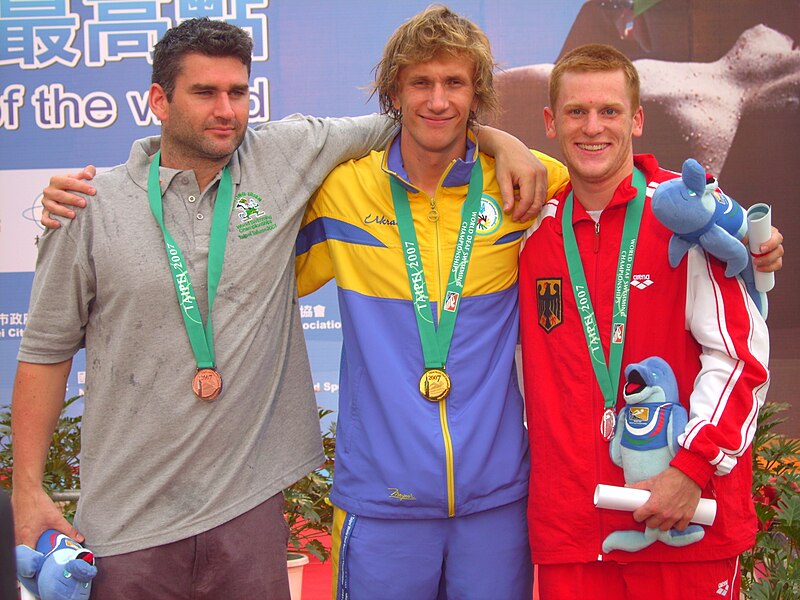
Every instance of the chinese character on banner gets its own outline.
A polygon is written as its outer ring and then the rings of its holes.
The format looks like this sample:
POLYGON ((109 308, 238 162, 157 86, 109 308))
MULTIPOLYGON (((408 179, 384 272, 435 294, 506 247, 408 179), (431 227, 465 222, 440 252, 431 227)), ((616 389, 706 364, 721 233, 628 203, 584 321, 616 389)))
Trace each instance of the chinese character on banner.
POLYGON ((161 16, 161 6, 164 0, 84 0, 84 4, 94 7, 94 18, 87 21, 84 29, 85 47, 85 65, 95 67, 103 66, 108 62, 116 62, 126 58, 140 58, 152 62, 150 50, 171 25, 170 19, 161 16))
POLYGON ((313 318, 314 314, 313 313, 313 308, 311 305, 307 305, 303 304, 304 305, 300 305, 300 314, 301 318, 313 318))
POLYGON ((67 0, 0 0, 0 65, 17 65, 24 69, 41 69, 56 63, 71 67, 76 65, 81 53, 72 47, 79 25, 78 15, 69 13, 67 0))

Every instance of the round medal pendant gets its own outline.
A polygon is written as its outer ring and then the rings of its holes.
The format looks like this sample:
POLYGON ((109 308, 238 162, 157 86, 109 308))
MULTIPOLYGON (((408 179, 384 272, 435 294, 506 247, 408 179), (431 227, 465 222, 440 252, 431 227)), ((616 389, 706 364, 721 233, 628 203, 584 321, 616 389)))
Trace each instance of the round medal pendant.
POLYGON ((195 394, 199 399, 206 401, 212 401, 218 397, 222 389, 222 380, 220 375, 216 370, 207 368, 197 370, 192 383, 192 387, 195 394))
POLYGON ((614 436, 615 431, 616 419, 614 411, 610 408, 606 408, 602 415, 600 423, 600 431, 603 441, 610 442, 614 436))
POLYGON ((451 382, 449 377, 443 369, 427 369, 423 374, 419 382, 419 390, 422 396, 431 401, 435 402, 445 399, 449 393, 451 388, 451 382))

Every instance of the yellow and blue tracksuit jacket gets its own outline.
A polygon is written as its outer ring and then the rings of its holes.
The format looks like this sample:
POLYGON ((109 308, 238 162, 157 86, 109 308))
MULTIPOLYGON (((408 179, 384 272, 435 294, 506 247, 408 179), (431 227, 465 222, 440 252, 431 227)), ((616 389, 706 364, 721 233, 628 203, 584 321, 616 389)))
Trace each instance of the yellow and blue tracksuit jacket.
MULTIPOLYGON (((518 333, 517 277, 519 248, 530 223, 517 223, 504 214, 493 159, 479 152, 470 133, 466 161, 456 159, 445 172, 432 198, 407 181, 399 149, 399 134, 386 150, 337 166, 311 200, 298 237, 296 265, 300 295, 310 294, 332 278, 336 278, 343 331, 335 476, 330 500, 346 512, 377 518, 440 518, 473 513, 514 502, 527 494, 529 466, 523 411, 514 362, 518 333), (475 159, 482 161, 484 180, 481 214, 446 367, 453 386, 446 400, 434 403, 422 397, 417 389, 424 362, 391 194, 389 177, 399 178, 408 195, 435 318, 438 313, 451 266, 472 166, 475 159), (439 212, 439 221, 428 220, 432 207, 439 212)), ((550 157, 538 155, 549 169, 549 198, 566 183, 566 168, 550 157)))

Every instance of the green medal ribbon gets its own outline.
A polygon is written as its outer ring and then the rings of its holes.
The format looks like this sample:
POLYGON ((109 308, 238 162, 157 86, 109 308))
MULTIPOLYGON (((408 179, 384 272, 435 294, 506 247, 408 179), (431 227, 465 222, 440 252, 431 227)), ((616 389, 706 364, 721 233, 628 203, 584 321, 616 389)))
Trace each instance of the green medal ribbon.
POLYGON ((451 343, 457 314, 473 245, 483 189, 483 176, 479 158, 472 168, 467 196, 462 209, 462 219, 457 243, 437 329, 434 325, 433 314, 409 201, 406 190, 394 177, 390 178, 392 195, 404 256, 426 369, 444 369, 451 343))
POLYGON ((212 319, 212 309, 222 271, 229 219, 232 202, 232 178, 227 167, 223 168, 217 194, 217 200, 213 216, 210 237, 208 259, 208 310, 207 325, 204 327, 189 274, 182 253, 164 224, 163 217, 163 207, 159 173, 160 151, 155 154, 150 166, 148 180, 148 196, 151 210, 162 231, 176 291, 184 322, 195 357, 198 369, 215 368, 212 319))
POLYGON ((637 191, 637 196, 627 205, 615 283, 614 304, 609 355, 609 362, 607 367, 594 311, 588 290, 586 279, 572 224, 573 205, 574 201, 572 192, 567 196, 562 215, 562 225, 565 250, 569 273, 594 372, 602 393, 606 409, 612 409, 616 404, 628 313, 628 302, 633 261, 643 210, 646 191, 646 181, 644 175, 634 167, 633 184, 637 191))

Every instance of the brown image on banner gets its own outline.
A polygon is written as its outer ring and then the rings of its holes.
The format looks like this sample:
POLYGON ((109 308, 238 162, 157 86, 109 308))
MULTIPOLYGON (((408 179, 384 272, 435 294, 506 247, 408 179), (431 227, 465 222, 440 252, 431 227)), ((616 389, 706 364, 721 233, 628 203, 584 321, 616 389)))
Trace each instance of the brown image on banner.
MULTIPOLYGON (((770 365, 772 380, 768 398, 772 401, 792 403, 800 363, 800 312, 796 307, 800 289, 800 271, 791 264, 798 259, 792 243, 800 238, 800 205, 795 177, 800 171, 800 154, 796 150, 800 129, 800 0, 667 0, 635 3, 641 14, 634 15, 634 3, 589 0, 581 7, 560 54, 586 43, 605 43, 615 46, 633 59, 642 78, 642 101, 645 117, 644 135, 634 141, 634 152, 654 154, 663 167, 679 172, 685 158, 696 158, 708 171, 718 177, 723 190, 745 207, 761 202, 773 207, 773 222, 785 236, 787 255, 784 269, 776 275, 776 287, 769 293, 770 365)), ((547 82, 552 63, 512 67, 499 72, 495 82, 501 97, 501 111, 491 123, 520 137, 528 146, 562 159, 556 143, 545 137, 542 110, 547 104, 547 82)), ((791 410, 781 430, 792 435, 800 435, 800 404, 791 410)), ((540 296, 539 315, 542 324, 542 300, 540 296)))

